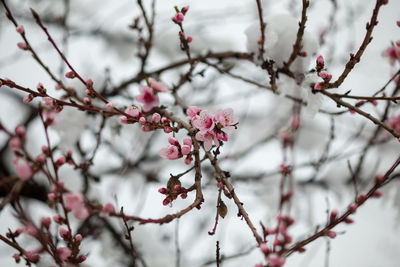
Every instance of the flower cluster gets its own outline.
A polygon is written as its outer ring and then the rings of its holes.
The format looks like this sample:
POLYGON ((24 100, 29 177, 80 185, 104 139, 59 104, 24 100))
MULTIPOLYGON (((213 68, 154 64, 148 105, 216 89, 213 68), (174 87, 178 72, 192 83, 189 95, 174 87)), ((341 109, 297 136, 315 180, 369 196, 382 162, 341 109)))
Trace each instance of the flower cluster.
POLYGON ((213 145, 213 142, 216 147, 220 146, 220 141, 228 141, 228 134, 222 130, 228 130, 235 129, 238 123, 238 119, 233 118, 233 108, 228 108, 223 110, 219 110, 213 115, 210 111, 206 110, 202 110, 195 106, 190 106, 187 110, 188 119, 195 128, 199 130, 196 135, 196 140, 203 142, 204 149, 209 152, 213 145))
POLYGON ((183 145, 180 144, 179 141, 172 137, 168 137, 168 142, 171 144, 166 148, 162 149, 159 154, 162 157, 171 160, 173 160, 186 156, 185 160, 185 164, 190 164, 192 160, 192 151, 191 153, 192 146, 192 142, 191 138, 185 138, 183 141, 183 145))
POLYGON ((179 196, 181 196, 182 199, 185 199, 187 196, 188 190, 184 187, 181 186, 179 180, 172 178, 169 180, 177 180, 178 183, 174 185, 169 182, 167 188, 161 188, 157 191, 160 193, 164 195, 166 195, 166 197, 163 201, 163 205, 165 206, 169 204, 179 196))

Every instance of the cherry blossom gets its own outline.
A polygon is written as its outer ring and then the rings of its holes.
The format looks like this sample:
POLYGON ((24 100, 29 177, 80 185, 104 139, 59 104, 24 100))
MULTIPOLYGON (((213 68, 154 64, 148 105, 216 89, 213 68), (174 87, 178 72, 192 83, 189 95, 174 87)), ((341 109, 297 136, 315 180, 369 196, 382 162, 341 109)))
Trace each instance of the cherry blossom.
POLYGON ((234 124, 235 126, 238 122, 238 119, 234 119, 233 114, 234 112, 232 108, 226 108, 228 109, 221 110, 217 110, 214 116, 214 120, 218 123, 220 123, 222 128, 230 129, 234 129, 234 124))
POLYGON ((159 105, 159 98, 157 94, 155 94, 153 89, 147 86, 140 86, 139 91, 140 89, 141 95, 137 96, 136 99, 137 101, 142 103, 144 104, 143 109, 146 112, 150 111, 152 108, 159 105))
POLYGON ((200 132, 204 134, 205 133, 209 131, 212 131, 215 125, 214 123, 213 116, 211 112, 206 110, 202 110, 199 115, 193 117, 192 121, 192 125, 198 129, 200 130, 200 132))
POLYGON ((174 160, 178 158, 179 158, 179 151, 176 145, 171 145, 166 148, 162 149, 159 154, 162 157, 170 160, 174 160))

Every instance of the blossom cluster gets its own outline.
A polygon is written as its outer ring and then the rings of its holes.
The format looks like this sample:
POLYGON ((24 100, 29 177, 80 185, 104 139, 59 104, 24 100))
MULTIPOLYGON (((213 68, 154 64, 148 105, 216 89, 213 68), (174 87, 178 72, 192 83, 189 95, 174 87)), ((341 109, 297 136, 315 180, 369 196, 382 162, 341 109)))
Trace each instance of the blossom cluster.
POLYGON ((238 119, 234 118, 233 114, 234 112, 232 108, 229 108, 221 110, 217 110, 214 116, 209 110, 202 110, 195 106, 190 106, 187 110, 188 119, 193 127, 199 130, 196 134, 195 139, 202 142, 206 151, 210 151, 214 143, 217 148, 220 144, 220 141, 228 141, 228 134, 224 131, 228 130, 235 129, 238 123, 238 119))

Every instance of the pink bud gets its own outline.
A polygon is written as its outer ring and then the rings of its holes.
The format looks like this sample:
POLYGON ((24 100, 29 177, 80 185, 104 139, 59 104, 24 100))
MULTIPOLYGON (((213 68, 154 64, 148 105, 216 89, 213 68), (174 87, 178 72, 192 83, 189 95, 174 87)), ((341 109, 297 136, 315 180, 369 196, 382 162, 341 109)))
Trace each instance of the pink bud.
POLYGON ((93 81, 90 77, 86 82, 86 83, 88 87, 92 87, 93 85, 93 81))
POLYGON ((336 210, 332 210, 330 214, 330 219, 331 221, 335 220, 338 214, 338 211, 336 210))
POLYGON ((319 76, 324 79, 327 78, 328 74, 326 71, 322 71, 318 73, 319 76))
POLYGON ((14 260, 15 258, 16 263, 19 263, 20 259, 20 255, 15 253, 13 256, 14 260))
POLYGON ((168 188, 161 188, 157 191, 162 194, 166 194, 168 190, 166 189, 168 188))
POLYGON ((69 257, 70 257, 72 253, 71 249, 70 249, 66 247, 61 247, 57 249, 58 256, 59 256, 62 261, 66 261, 68 258, 69 257))
POLYGON ((317 58, 316 63, 318 66, 322 66, 323 68, 324 64, 324 59, 322 55, 319 55, 317 58))
POLYGON ((192 145, 192 139, 188 137, 183 139, 183 144, 188 146, 191 147, 192 145))
POLYGON ((112 110, 114 107, 112 103, 110 102, 109 101, 106 105, 106 107, 108 110, 112 110))
POLYGON ((56 90, 58 90, 62 89, 62 85, 61 84, 57 84, 55 87, 56 90))
POLYGON ((192 36, 188 36, 187 41, 188 43, 192 42, 193 39, 192 36))
POLYGON ((58 214, 53 216, 53 221, 58 224, 62 224, 64 220, 61 215, 58 214))
POLYGON ((161 115, 158 113, 153 113, 152 117, 152 121, 155 123, 159 123, 161 119, 161 115))
POLYGON ((169 204, 171 201, 167 198, 166 197, 163 201, 163 205, 165 206, 169 204))
POLYGON ((377 100, 373 100, 372 103, 374 106, 377 106, 378 103, 377 100))
POLYGON ((61 228, 60 226, 59 231, 60 236, 64 239, 68 239, 70 235, 70 233, 66 228, 62 227, 61 228))
POLYGON ((321 90, 321 83, 316 83, 314 87, 315 90, 321 90))
POLYGON ((123 124, 128 124, 128 118, 125 116, 120 118, 120 122, 123 124))
POLYGON ((172 131, 171 127, 164 127, 164 132, 168 134, 168 133, 172 132, 172 131))
POLYGON ((336 235, 336 232, 329 230, 326 234, 328 237, 332 238, 332 239, 336 237, 337 233, 336 235))
POLYGON ((10 144, 11 148, 16 149, 20 148, 21 147, 21 143, 19 138, 15 137, 12 137, 10 140, 10 144))
POLYGON ((353 213, 357 210, 358 206, 358 204, 354 203, 353 203, 349 206, 349 210, 352 214, 353 213))
POLYGON ((76 77, 76 76, 75 72, 71 71, 69 73, 68 71, 65 75, 66 78, 72 79, 76 77))
POLYGON ((174 138, 172 137, 168 137, 168 142, 172 145, 179 146, 179 142, 174 138))
POLYGON ((175 190, 180 191, 181 190, 181 186, 179 185, 175 185, 174 188, 175 190))
POLYGON ((27 180, 31 178, 33 174, 33 171, 29 164, 24 160, 19 160, 16 165, 16 173, 18 177, 22 180, 27 180))
POLYGON ((383 193, 379 191, 375 191, 373 194, 373 197, 378 198, 382 197, 383 193))
POLYGON ((22 50, 28 50, 28 45, 24 42, 20 42, 16 44, 18 45, 17 46, 22 50))
POLYGON ((40 221, 42 226, 45 226, 43 227, 49 228, 49 227, 51 223, 51 218, 49 217, 42 217, 40 221))
POLYGON ((174 17, 172 17, 172 19, 175 23, 179 24, 183 22, 184 18, 184 16, 181 12, 177 12, 179 13, 176 13, 174 17))
POLYGON ((16 127, 15 130, 16 135, 20 137, 24 137, 26 133, 26 130, 24 126, 22 125, 20 125, 16 127))
POLYGON ((57 159, 56 164, 60 166, 64 164, 65 164, 66 160, 64 156, 61 156, 61 157, 57 159))
POLYGON ((190 6, 186 6, 182 8, 181 11, 185 16, 187 12, 188 12, 189 8, 189 7, 190 6))
POLYGON ((350 114, 354 114, 357 113, 353 110, 349 110, 350 114))
POLYGON ((80 242, 82 239, 82 235, 80 234, 75 235, 75 239, 74 237, 75 241, 80 242))
POLYGON ((31 94, 29 94, 23 97, 23 103, 27 103, 31 102, 34 98, 35 97, 31 94))
POLYGON ((38 253, 37 252, 37 251, 32 250, 30 251, 25 251, 25 253, 24 253, 26 257, 29 260, 27 261, 34 262, 38 261, 39 257, 38 253))
POLYGON ((24 29, 22 25, 21 25, 17 27, 16 30, 18 33, 23 34, 24 33, 24 29))
POLYGON ((376 183, 380 183, 384 180, 384 176, 379 174, 378 175, 377 174, 375 178, 376 182, 376 183))
POLYGON ((146 118, 144 117, 140 117, 139 119, 139 123, 143 125, 146 124, 146 118))
POLYGON ((186 155, 190 153, 191 149, 191 147, 187 145, 183 145, 181 148, 181 151, 183 155, 186 155))
POLYGON ((270 250, 267 244, 265 243, 261 243, 259 246, 260 250, 265 254, 268 254, 270 250))
POLYGON ((54 193, 49 193, 48 195, 48 199, 52 200, 52 201, 56 200, 56 194, 54 193))
POLYGON ((87 97, 86 96, 83 100, 83 102, 87 105, 91 105, 91 100, 87 97))
POLYGON ((105 214, 115 213, 115 208, 113 204, 111 203, 107 203, 103 208, 102 213, 105 214))
POLYGON ((191 156, 187 156, 184 161, 185 164, 188 165, 193 161, 191 160, 193 160, 191 156))

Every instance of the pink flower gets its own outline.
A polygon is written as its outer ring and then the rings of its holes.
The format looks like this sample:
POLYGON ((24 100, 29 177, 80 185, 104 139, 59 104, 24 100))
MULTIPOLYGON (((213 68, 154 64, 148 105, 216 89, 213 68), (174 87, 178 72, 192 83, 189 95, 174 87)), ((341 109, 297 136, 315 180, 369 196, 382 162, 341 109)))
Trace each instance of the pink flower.
POLYGON ((140 109, 134 106, 132 106, 128 108, 125 110, 125 114, 126 113, 131 116, 135 118, 137 118, 141 117, 142 114, 140 109))
POLYGON ((207 131, 211 131, 214 129, 214 125, 213 116, 211 112, 206 110, 202 110, 199 115, 192 118, 192 125, 198 129, 201 131, 199 132, 206 133, 207 131))
POLYGON ((59 256, 62 261, 66 261, 68 258, 69 257, 70 257, 72 253, 71 249, 70 249, 66 247, 61 247, 57 249, 58 256, 59 256))
POLYGON ((159 154, 162 157, 170 160, 174 160, 178 158, 179 158, 179 152, 178 148, 174 145, 171 145, 166 148, 162 149, 159 154))
POLYGON ((386 49, 382 54, 383 56, 388 57, 391 65, 394 65, 396 61, 400 61, 400 47, 396 45, 397 46, 391 46, 386 49))
POLYGON ((233 115, 233 111, 234 112, 232 108, 228 108, 223 110, 219 110, 215 113, 214 120, 218 123, 220 123, 223 128, 229 129, 233 129, 236 124, 238 123, 238 119, 234 119, 233 115))
POLYGON ((201 141, 202 141, 204 145, 204 149, 207 151, 210 151, 213 142, 217 147, 219 146, 219 142, 216 136, 213 132, 209 131, 208 131, 204 133, 200 132, 198 132, 195 137, 196 137, 196 140, 201 141))
POLYGON ((167 92, 168 90, 166 85, 162 82, 157 81, 151 78, 149 80, 151 88, 155 90, 155 92, 167 92))
POLYGON ((142 103, 144 104, 143 109, 146 112, 150 111, 152 108, 159 105, 159 99, 157 94, 155 94, 152 88, 145 86, 140 86, 140 89, 141 95, 140 95, 136 97, 137 101, 142 103))
POLYGON ((188 114, 188 119, 190 120, 194 117, 200 114, 201 110, 201 109, 196 106, 189 106, 186 112, 187 116, 188 114))
POLYGON ((16 173, 18 177, 22 180, 27 180, 31 178, 33 174, 32 168, 30 166, 25 160, 18 160, 18 161, 16 164, 16 173))

